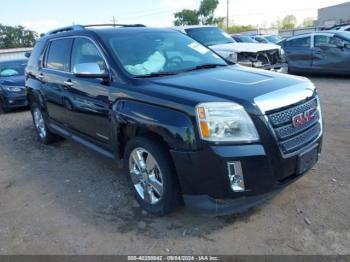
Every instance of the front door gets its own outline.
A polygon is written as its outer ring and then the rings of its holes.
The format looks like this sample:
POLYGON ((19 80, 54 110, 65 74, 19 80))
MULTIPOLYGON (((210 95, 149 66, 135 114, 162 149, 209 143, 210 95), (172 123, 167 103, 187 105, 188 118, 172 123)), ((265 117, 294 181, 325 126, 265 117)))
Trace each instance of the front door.
MULTIPOLYGON (((69 86, 66 90, 68 99, 66 109, 69 116, 69 127, 88 137, 100 141, 98 142, 109 144, 110 142, 110 133, 109 114, 110 110, 109 97, 109 84, 102 79, 94 78, 87 78, 75 77, 73 73, 70 77, 65 80, 69 86)), ((107 64, 98 46, 90 39, 83 37, 76 37, 74 39, 71 58, 71 71, 73 72, 75 67, 82 64, 89 64, 93 63, 98 65, 101 69, 101 71, 107 70, 107 64)))
POLYGON ((332 35, 314 35, 313 63, 313 69, 315 72, 336 73, 350 73, 350 48, 348 48, 350 43, 342 39, 332 35))

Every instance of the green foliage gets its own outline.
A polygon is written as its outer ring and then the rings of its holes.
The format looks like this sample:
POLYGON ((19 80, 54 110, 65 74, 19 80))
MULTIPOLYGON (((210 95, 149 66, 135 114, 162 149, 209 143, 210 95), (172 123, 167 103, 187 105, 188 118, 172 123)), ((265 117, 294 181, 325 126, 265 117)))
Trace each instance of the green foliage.
POLYGON ((191 10, 185 9, 180 12, 174 14, 176 19, 174 22, 175 27, 176 26, 187 25, 195 25, 199 24, 199 20, 198 13, 196 10, 191 10))
POLYGON ((297 18, 293 15, 288 15, 284 17, 281 22, 281 29, 294 29, 296 27, 297 23, 297 18))
POLYGON ((34 46, 36 38, 38 37, 38 34, 34 31, 28 30, 26 29, 22 26, 14 26, 16 27, 1 25, 0 23, 0 49, 13 48, 30 47, 34 46))
POLYGON ((174 21, 174 25, 176 26, 187 25, 195 25, 199 24, 208 25, 219 24, 223 22, 224 18, 220 17, 214 17, 214 13, 217 8, 219 1, 217 0, 202 0, 200 6, 199 10, 191 10, 185 9, 180 12, 174 14, 176 20, 174 21))
POLYGON ((303 20, 302 26, 305 28, 312 27, 315 25, 314 22, 314 18, 310 17, 306 18, 303 20))
POLYGON ((222 24, 220 24, 219 27, 220 27, 226 31, 227 33, 231 34, 235 34, 243 32, 251 31, 256 30, 256 27, 255 27, 251 25, 233 25, 228 27, 230 28, 226 29, 226 28, 227 27, 222 24))

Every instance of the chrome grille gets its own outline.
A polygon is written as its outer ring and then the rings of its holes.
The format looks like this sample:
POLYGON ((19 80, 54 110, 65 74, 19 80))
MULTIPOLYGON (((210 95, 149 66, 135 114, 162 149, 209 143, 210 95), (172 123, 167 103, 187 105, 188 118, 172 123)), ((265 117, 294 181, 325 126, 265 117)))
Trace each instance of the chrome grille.
POLYGON ((320 112, 317 110, 313 119, 310 121, 298 127, 294 127, 292 121, 293 117, 303 113, 308 110, 318 107, 318 101, 316 97, 315 97, 310 100, 303 103, 298 104, 282 110, 278 112, 267 113, 267 116, 273 128, 280 147, 284 154, 288 154, 292 153, 300 149, 315 140, 321 133, 320 112))
POLYGON ((312 108, 317 107, 317 99, 315 98, 303 104, 275 113, 272 114, 268 116, 273 126, 278 126, 291 122, 293 117, 308 110, 312 108))

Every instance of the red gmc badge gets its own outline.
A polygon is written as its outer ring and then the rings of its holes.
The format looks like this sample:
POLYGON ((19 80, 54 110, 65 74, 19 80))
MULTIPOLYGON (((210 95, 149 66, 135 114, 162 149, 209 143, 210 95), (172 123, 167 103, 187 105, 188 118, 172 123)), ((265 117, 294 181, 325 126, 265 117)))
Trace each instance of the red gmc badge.
POLYGON ((312 108, 302 113, 297 115, 292 118, 293 126, 295 128, 297 128, 313 120, 315 117, 317 110, 317 108, 312 108))

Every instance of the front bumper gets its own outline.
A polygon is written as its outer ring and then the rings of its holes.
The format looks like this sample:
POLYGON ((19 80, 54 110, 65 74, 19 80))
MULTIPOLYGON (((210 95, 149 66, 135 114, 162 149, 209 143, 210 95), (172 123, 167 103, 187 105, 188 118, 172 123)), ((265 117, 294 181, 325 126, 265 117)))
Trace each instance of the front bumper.
MULTIPOLYGON (((272 197, 288 185, 303 176, 309 169, 301 174, 298 173, 299 161, 299 155, 292 156, 288 158, 283 158, 280 153, 279 148, 271 145, 255 144, 253 145, 232 145, 228 146, 214 145, 205 146, 201 151, 195 152, 184 152, 172 151, 172 156, 175 164, 185 203, 189 207, 201 213, 207 213, 219 215, 234 213, 239 213, 262 203, 272 197), (227 163, 238 160, 241 164, 245 183, 245 192, 234 192, 231 188, 228 172, 227 163)), ((301 154, 316 146, 320 154, 323 140, 321 136, 317 141, 305 147, 301 154)))
POLYGON ((9 109, 13 109, 18 108, 25 107, 29 105, 28 102, 26 95, 27 94, 22 93, 16 94, 18 93, 7 93, 5 96, 4 94, 2 99, 5 107, 9 109))

